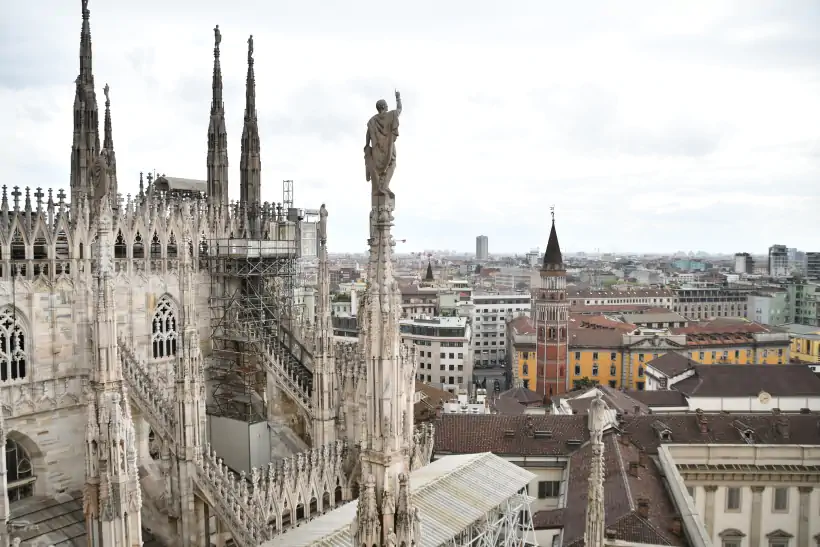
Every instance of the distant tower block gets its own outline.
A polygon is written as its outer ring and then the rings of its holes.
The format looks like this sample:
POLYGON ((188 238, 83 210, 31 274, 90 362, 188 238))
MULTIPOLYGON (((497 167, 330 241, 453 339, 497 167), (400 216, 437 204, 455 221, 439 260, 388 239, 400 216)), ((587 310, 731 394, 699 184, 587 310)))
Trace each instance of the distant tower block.
POLYGON ((547 397, 567 391, 567 348, 569 303, 566 292, 566 273, 558 240, 553 215, 552 226, 540 273, 540 285, 534 292, 535 323, 537 328, 537 370, 536 391, 547 397))
POLYGON ((484 235, 481 235, 476 238, 476 260, 484 261, 489 259, 488 244, 488 237, 484 235))

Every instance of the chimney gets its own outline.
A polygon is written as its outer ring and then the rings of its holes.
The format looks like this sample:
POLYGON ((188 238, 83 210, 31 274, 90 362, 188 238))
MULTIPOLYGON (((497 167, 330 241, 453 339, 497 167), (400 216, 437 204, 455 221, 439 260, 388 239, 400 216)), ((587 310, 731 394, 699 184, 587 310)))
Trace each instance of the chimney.
POLYGON ((789 440, 790 436, 789 419, 785 416, 779 416, 776 423, 777 431, 781 436, 785 440, 789 440))
POLYGON ((637 511, 640 516, 645 519, 649 518, 650 507, 650 503, 649 499, 645 498, 639 498, 637 501, 637 511))
POLYGON ((683 534, 681 517, 679 515, 675 515, 670 526, 670 531, 674 536, 682 537, 683 534))
POLYGON ((435 410, 436 416, 438 419, 443 413, 444 407, 443 400, 440 400, 435 410))
POLYGON ((629 474, 633 477, 639 477, 639 463, 634 461, 629 463, 629 474))
POLYGON ((648 466, 648 457, 645 451, 646 450, 641 449, 639 452, 639 465, 642 467, 647 468, 648 466))
POLYGON ((633 408, 633 412, 635 415, 639 415, 641 414, 641 410, 639 405, 634 405, 633 408))

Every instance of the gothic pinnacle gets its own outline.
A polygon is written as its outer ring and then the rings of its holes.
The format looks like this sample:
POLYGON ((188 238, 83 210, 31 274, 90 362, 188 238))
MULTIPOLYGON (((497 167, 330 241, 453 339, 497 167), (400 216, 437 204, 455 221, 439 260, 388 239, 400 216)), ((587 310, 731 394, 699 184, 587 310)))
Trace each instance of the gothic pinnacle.
POLYGON ((88 0, 82 0, 82 25, 80 51, 80 72, 79 79, 84 83, 88 83, 93 82, 92 63, 92 53, 90 27, 90 11, 88 8, 88 0))
POLYGON ((220 53, 221 33, 219 29, 219 25, 216 25, 214 29, 215 38, 214 55, 213 80, 212 87, 213 94, 211 112, 212 115, 223 110, 222 85, 222 78, 220 60, 220 53))
POLYGON ((104 88, 105 102, 104 129, 104 137, 103 148, 110 152, 113 152, 113 144, 112 125, 110 107, 109 85, 106 83, 104 88))

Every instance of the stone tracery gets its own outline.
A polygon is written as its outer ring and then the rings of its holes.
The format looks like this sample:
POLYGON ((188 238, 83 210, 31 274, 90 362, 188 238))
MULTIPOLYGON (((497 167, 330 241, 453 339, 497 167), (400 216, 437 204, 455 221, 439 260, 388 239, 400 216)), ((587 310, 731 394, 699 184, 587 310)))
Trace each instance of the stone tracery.
POLYGON ((7 306, 0 311, 0 381, 4 382, 22 379, 27 376, 28 358, 25 333, 19 318, 13 308, 7 306))
POLYGON ((177 322, 174 304, 167 295, 160 298, 155 310, 152 322, 152 346, 154 359, 162 359, 176 356, 177 352, 177 343, 178 337, 177 322))

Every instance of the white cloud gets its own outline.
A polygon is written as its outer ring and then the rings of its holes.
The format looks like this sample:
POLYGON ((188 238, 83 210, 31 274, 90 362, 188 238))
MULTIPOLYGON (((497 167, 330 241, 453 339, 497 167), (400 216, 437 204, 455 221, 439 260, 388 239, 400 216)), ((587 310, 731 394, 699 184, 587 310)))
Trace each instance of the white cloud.
MULTIPOLYGON (((277 3, 165 2, 146 0, 137 4, 91 2, 95 74, 99 91, 110 83, 121 191, 136 192, 139 171, 156 170, 178 176, 204 178, 214 23, 222 29, 222 62, 230 147, 232 196, 238 196, 239 137, 242 129, 247 35, 254 34, 265 199, 281 200, 281 179, 295 179, 297 204, 312 208, 325 201, 331 213, 331 243, 334 250, 357 251, 365 247, 368 199, 361 154, 365 123, 379 97, 391 99, 394 86, 402 90, 404 102, 395 189, 398 195, 397 234, 408 239, 407 249, 472 248, 476 234, 488 234, 492 251, 525 250, 546 244, 549 205, 556 205, 562 245, 565 250, 677 250, 762 251, 774 241, 818 251, 820 150, 816 127, 820 126, 820 37, 820 10, 808 3, 721 2, 549 3, 521 0, 512 7, 489 1, 415 2, 408 6, 362 0, 344 3, 313 1, 277 3)), ((68 180, 73 82, 78 68, 79 6, 55 0, 35 4, 13 3, 0 26, 0 102, 11 106, 0 141, 0 162, 8 184, 65 187, 68 180)))

